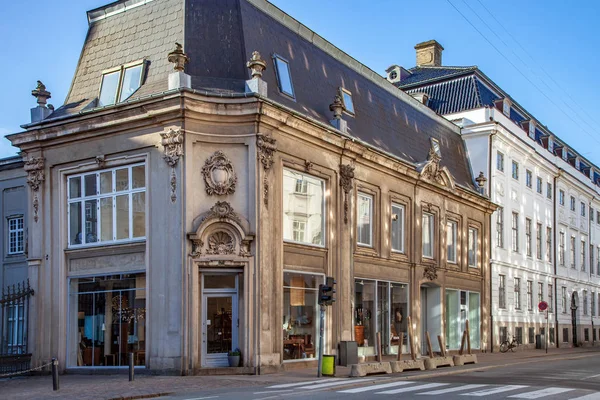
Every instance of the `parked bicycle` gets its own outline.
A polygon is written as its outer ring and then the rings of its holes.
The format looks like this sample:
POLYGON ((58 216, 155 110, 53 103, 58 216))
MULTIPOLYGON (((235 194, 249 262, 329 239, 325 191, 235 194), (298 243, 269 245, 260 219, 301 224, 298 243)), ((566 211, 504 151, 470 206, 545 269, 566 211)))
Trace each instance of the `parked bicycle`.
POLYGON ((506 351, 510 350, 514 353, 514 349, 518 347, 519 343, 516 339, 516 336, 512 335, 512 341, 506 340, 500 344, 500 352, 503 353, 508 352, 506 351))

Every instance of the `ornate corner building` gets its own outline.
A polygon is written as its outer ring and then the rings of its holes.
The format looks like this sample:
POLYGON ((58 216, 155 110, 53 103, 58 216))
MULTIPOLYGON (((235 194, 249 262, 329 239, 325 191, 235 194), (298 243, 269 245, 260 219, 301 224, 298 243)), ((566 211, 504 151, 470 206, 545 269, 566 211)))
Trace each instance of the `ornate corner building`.
POLYGON ((36 294, 32 305, 29 336, 34 366, 56 356, 65 369, 96 369, 125 367, 127 353, 134 352, 136 365, 155 370, 192 374, 227 365, 227 351, 240 347, 244 371, 266 373, 291 366, 316 366, 319 327, 317 289, 328 275, 337 279, 337 299, 325 317, 325 353, 335 353, 339 341, 356 341, 365 360, 377 355, 376 336, 381 333, 383 355, 407 350, 408 316, 418 352, 424 353, 426 334, 442 336, 449 351, 458 350, 466 321, 470 323, 471 346, 476 350, 488 347, 490 217, 496 206, 485 195, 471 171, 460 129, 264 0, 129 0, 126 13, 118 2, 88 12, 90 28, 66 103, 54 110, 45 105, 50 94, 45 87, 34 90, 39 105, 32 110, 32 122, 8 138, 26 154, 29 234, 28 272, 36 294))

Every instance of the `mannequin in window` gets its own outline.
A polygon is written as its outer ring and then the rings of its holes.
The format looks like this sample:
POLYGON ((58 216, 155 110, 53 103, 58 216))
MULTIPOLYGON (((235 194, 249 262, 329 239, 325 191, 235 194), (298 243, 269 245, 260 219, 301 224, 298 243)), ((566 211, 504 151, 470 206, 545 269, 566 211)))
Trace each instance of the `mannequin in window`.
POLYGON ((402 330, 403 312, 402 308, 396 308, 394 314, 394 327, 397 335, 399 335, 402 330))

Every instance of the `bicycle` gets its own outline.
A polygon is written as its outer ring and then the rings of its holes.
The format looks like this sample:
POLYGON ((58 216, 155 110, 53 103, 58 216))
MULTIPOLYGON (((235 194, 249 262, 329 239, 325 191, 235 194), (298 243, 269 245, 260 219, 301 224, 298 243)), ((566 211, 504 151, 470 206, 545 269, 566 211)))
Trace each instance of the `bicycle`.
POLYGON ((513 334, 512 338, 512 341, 506 340, 500 344, 500 352, 503 353, 508 352, 506 351, 511 350, 513 353, 515 348, 519 346, 519 342, 517 341, 515 336, 513 334))

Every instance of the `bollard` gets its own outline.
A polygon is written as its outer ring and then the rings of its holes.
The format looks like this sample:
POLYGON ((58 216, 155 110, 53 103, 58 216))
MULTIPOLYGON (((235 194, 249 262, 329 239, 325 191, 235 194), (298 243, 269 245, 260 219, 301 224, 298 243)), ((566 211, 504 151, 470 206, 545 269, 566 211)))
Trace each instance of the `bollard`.
POLYGON ((381 336, 381 332, 377 332, 376 339, 377 350, 377 354, 376 358, 377 362, 381 362, 382 360, 382 349, 381 336))
POLYGON ((52 376, 53 388, 54 392, 59 390, 59 385, 58 366, 58 361, 56 358, 52 358, 52 376))
POLYGON ((134 353, 129 353, 128 355, 129 373, 129 382, 134 381, 134 353))

